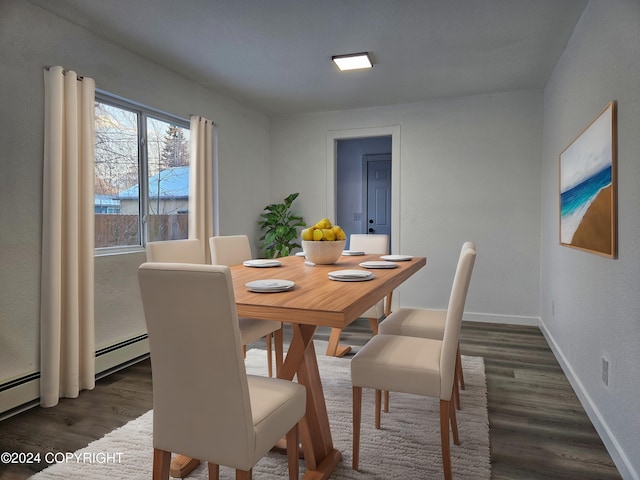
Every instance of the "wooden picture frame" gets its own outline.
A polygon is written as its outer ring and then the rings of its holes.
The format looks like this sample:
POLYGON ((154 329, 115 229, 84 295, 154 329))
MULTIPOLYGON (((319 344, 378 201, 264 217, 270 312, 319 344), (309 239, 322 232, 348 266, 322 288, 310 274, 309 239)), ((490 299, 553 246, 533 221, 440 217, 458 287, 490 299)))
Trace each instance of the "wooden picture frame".
POLYGON ((617 258, 617 138, 616 101, 611 101, 594 119, 559 155, 560 227, 560 244, 566 246, 611 258, 617 258))

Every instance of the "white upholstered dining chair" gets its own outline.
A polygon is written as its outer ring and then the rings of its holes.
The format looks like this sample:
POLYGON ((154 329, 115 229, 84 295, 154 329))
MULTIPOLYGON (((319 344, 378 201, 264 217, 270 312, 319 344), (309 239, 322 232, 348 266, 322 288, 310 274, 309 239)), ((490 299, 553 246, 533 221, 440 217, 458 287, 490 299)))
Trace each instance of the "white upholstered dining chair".
MULTIPOLYGON (((266 341, 269 377, 273 375, 272 344, 272 334, 276 360, 276 373, 283 364, 283 323, 272 321, 240 317, 239 321, 242 340, 246 352, 246 345, 264 337, 266 341)), ((218 236, 210 237, 209 244, 212 264, 230 266, 239 264, 252 259, 251 246, 247 235, 230 235, 228 236, 218 236)))
POLYGON ((302 385, 284 380, 246 374, 241 347, 233 287, 229 268, 225 266, 185 263, 146 263, 139 266, 139 282, 149 339, 152 370, 153 398, 153 480, 168 480, 172 452, 208 462, 209 479, 219 479, 219 464, 236 469, 236 479, 250 480, 252 467, 283 437, 287 435, 289 479, 298 479, 298 423, 306 411, 306 390, 302 385))
POLYGON ((376 428, 380 428, 380 416, 381 390, 408 393, 440 399, 440 422, 441 444, 444 478, 450 480, 452 476, 450 449, 450 427, 455 445, 459 444, 455 408, 452 403, 456 358, 465 300, 476 255, 475 250, 468 248, 462 254, 456 270, 446 315, 444 334, 442 340, 382 334, 373 337, 354 357, 351 362, 351 371, 353 394, 353 470, 359 470, 359 452, 362 396, 362 388, 375 388, 376 428))
MULTIPOLYGON (((360 251, 366 254, 379 254, 383 255, 389 253, 389 236, 382 234, 351 234, 349 238, 349 249, 355 251, 360 251)), ((385 299, 381 300, 364 312, 361 316, 369 321, 370 327, 374 335, 378 335, 378 323, 380 318, 390 312, 390 304, 392 296, 392 291, 385 299)), ((340 328, 332 328, 326 354, 330 355, 337 349, 342 331, 340 328)))
MULTIPOLYGON (((191 263, 194 264, 205 264, 205 258, 204 252, 200 239, 179 239, 181 240, 160 241, 146 243, 147 262, 191 263)), ((267 322, 259 320, 249 319, 239 319, 239 325, 243 350, 246 354, 246 345, 254 342, 262 337, 266 337, 267 346, 268 374, 272 377, 272 359, 271 334, 282 325, 278 322, 267 322)), ((278 356, 277 345, 276 347, 276 356, 278 356)))
POLYGON ((166 262, 202 264, 205 262, 201 242, 197 239, 183 239, 179 240, 148 242, 146 246, 146 256, 148 262, 166 262))
MULTIPOLYGON (((387 317, 379 326, 379 331, 381 334, 409 336, 442 340, 444 333, 446 318, 446 310, 442 310, 419 308, 412 308, 402 307, 387 317)), ((459 344, 458 346, 456 360, 456 384, 455 393, 456 408, 460 409, 459 393, 458 388, 465 389, 459 344)), ((466 249, 473 249, 477 252, 474 242, 467 241, 462 245, 458 262, 462 260, 462 255, 466 249)), ((388 398, 385 398, 385 410, 388 410, 388 398)), ((385 396, 389 393, 385 391, 385 396)), ((466 303, 466 296, 464 300, 466 303)))

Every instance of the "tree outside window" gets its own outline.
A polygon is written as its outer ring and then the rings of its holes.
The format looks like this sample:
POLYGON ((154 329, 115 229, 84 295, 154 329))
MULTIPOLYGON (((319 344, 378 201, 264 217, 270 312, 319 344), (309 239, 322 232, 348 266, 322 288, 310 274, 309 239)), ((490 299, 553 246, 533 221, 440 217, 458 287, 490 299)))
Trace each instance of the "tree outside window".
POLYGON ((95 194, 94 205, 96 225, 96 248, 142 246, 148 241, 188 238, 189 152, 189 128, 186 120, 166 118, 156 112, 147 111, 136 105, 129 105, 119 99, 112 102, 108 99, 99 98, 95 105, 96 129, 95 168, 95 194))

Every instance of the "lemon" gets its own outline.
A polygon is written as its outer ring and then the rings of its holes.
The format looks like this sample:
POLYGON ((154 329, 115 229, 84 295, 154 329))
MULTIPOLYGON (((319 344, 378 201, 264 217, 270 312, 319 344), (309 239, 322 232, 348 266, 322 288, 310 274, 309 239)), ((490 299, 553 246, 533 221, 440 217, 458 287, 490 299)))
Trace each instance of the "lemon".
POLYGON ((323 240, 329 241, 333 241, 336 239, 333 231, 331 228, 327 228, 322 230, 323 236, 323 240))
POLYGON ((309 227, 309 228, 302 230, 301 235, 302 240, 309 241, 313 240, 314 238, 313 233, 315 229, 315 227, 309 227))
POLYGON ((332 228, 335 238, 335 240, 346 240, 346 234, 340 226, 334 225, 332 228))
POLYGON ((314 229, 313 232, 313 239, 314 241, 318 241, 322 240, 323 236, 323 233, 321 229, 314 229))
POLYGON ((323 219, 318 222, 317 222, 315 226, 320 229, 327 229, 331 228, 331 223, 328 218, 323 218, 323 219))

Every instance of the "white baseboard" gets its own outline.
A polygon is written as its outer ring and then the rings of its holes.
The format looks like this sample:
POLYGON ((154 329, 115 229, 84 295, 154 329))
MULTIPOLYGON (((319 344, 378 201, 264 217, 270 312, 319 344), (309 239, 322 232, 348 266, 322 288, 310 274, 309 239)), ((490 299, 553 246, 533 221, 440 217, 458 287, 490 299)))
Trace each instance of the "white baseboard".
POLYGON ((624 450, 605 421, 596 405, 582 383, 576 375, 573 369, 550 333, 542 319, 540 318, 539 327, 551 349, 568 379, 593 425, 603 442, 612 459, 623 479, 627 480, 640 480, 639 474, 634 468, 624 450))
POLYGON ((539 322, 539 317, 517 316, 509 315, 491 314, 481 313, 465 312, 463 316, 464 321, 480 322, 504 324, 508 324, 528 326, 538 326, 539 322))

